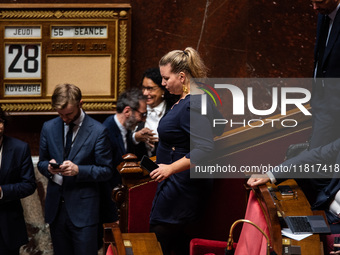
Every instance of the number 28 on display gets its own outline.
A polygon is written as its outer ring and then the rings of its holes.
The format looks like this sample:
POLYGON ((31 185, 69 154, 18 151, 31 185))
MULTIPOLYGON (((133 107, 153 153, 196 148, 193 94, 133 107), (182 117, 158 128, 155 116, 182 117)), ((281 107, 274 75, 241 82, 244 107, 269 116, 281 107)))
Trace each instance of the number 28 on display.
POLYGON ((41 44, 5 44, 5 78, 41 78, 41 44))

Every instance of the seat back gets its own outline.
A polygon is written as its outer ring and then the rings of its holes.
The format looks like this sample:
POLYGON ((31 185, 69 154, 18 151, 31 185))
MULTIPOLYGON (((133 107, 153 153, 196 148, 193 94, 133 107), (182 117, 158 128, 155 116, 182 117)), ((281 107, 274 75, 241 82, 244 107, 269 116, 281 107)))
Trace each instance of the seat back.
MULTIPOLYGON (((263 255, 267 254, 267 240, 264 234, 260 232, 257 228, 250 224, 244 223, 243 224, 241 232, 235 251, 235 255, 242 255, 246 254, 251 255, 263 255)), ((258 200, 255 193, 251 191, 249 196, 245 219, 250 221, 255 224, 268 236, 270 236, 270 222, 268 225, 268 218, 265 211, 265 206, 261 205, 262 201, 258 200)))
POLYGON ((228 242, 196 238, 191 240, 190 245, 190 255, 200 255, 213 254, 218 255, 227 254, 226 249, 230 250, 230 254, 245 255, 267 255, 267 239, 265 236, 270 236, 271 224, 265 206, 261 200, 257 196, 256 192, 250 191, 246 212, 244 219, 238 220, 233 223, 230 230, 230 233, 228 242), (242 228, 237 244, 232 241, 234 236, 238 236, 238 232, 236 227, 240 222, 244 222, 242 228), (260 232, 256 227, 261 228, 260 232), (252 224, 256 224, 255 228, 252 224), (265 234, 265 235, 261 232, 262 230, 265 234))
POLYGON ((123 156, 123 161, 117 168, 122 178, 122 184, 114 188, 112 192, 112 198, 117 204, 119 220, 119 226, 122 233, 140 233, 149 232, 149 216, 151 209, 154 196, 156 192, 157 182, 152 181, 148 172, 140 167, 137 157, 133 154, 127 154, 123 156))
POLYGON ((149 232, 149 218, 152 206, 153 199, 156 192, 157 186, 157 182, 153 181, 149 181, 132 187, 128 191, 128 208, 129 206, 128 215, 128 231, 126 232, 133 233, 138 233, 149 232))

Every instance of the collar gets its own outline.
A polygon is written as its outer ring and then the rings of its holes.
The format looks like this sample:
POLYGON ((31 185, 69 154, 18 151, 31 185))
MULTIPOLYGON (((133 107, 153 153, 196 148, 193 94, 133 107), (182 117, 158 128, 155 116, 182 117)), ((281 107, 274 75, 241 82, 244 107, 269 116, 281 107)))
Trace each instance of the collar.
POLYGON ((335 18, 338 10, 339 10, 340 6, 340 2, 335 9, 336 10, 334 10, 329 14, 328 15, 331 20, 334 21, 335 18))
POLYGON ((166 103, 165 105, 165 100, 163 100, 160 104, 153 108, 148 105, 147 106, 147 111, 149 115, 152 111, 155 111, 158 116, 162 116, 163 112, 164 114, 166 103))
POLYGON ((74 122, 75 125, 80 126, 81 126, 85 117, 85 113, 84 113, 83 109, 81 109, 81 113, 79 117, 74 122))
POLYGON ((121 133, 124 138, 127 133, 127 130, 119 121, 116 114, 115 116, 114 114, 114 119, 117 125, 120 130, 121 133))
MULTIPOLYGON (((73 122, 75 125, 75 127, 80 127, 82 124, 84 120, 85 116, 85 114, 83 110, 81 109, 80 108, 81 112, 81 113, 79 117, 74 121, 73 122)), ((68 126, 64 121, 64 127, 67 126, 68 126)))

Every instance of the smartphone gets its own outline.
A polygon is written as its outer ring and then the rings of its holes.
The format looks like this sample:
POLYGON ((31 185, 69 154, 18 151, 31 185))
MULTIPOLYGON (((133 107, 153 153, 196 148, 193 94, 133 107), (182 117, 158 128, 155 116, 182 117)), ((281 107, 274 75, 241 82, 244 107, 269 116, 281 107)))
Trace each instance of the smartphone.
POLYGON ((52 168, 56 169, 60 168, 60 165, 62 164, 56 163, 49 163, 52 167, 52 168))
POLYGON ((294 195, 294 193, 292 189, 289 185, 280 185, 282 186, 278 186, 278 189, 282 196, 283 195, 294 195))
POLYGON ((142 158, 141 162, 140 160, 140 165, 141 167, 149 172, 153 172, 152 171, 159 167, 155 162, 151 160, 148 156, 144 155, 142 158))

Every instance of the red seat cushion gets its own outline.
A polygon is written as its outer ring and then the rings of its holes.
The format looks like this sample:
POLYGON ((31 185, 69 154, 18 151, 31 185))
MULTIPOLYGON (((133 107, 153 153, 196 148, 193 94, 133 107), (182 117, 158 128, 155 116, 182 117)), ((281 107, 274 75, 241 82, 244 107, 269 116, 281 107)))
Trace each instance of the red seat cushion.
POLYGON ((227 242, 223 241, 219 241, 202 239, 195 238, 191 240, 190 245, 190 255, 213 255, 211 254, 218 255, 225 255, 225 249, 227 246, 227 242))

